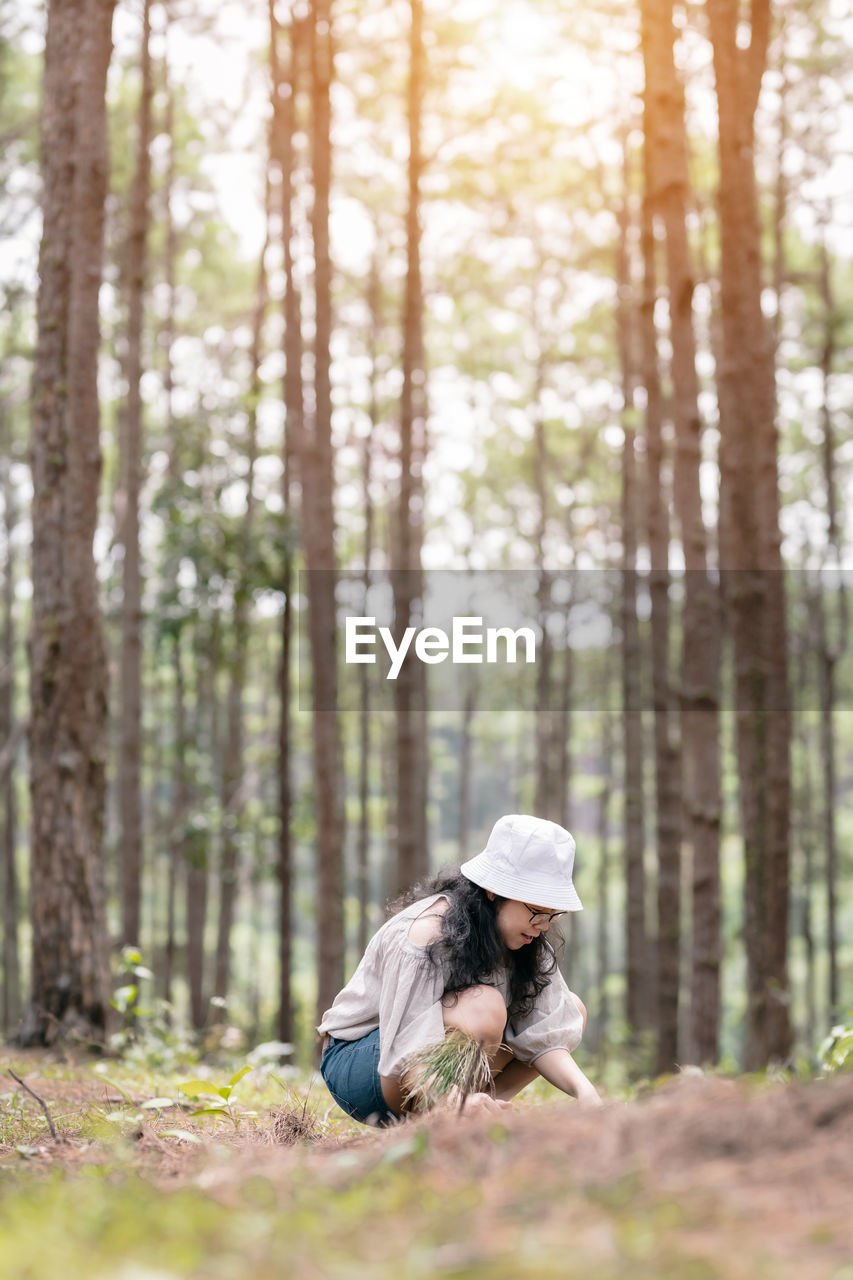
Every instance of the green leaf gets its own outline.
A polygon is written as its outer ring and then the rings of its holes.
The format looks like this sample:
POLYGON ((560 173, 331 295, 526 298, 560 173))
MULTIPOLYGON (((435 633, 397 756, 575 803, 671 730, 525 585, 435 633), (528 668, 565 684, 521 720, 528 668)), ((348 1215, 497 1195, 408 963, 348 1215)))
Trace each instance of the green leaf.
POLYGON ((231 1077, 229 1084, 232 1088, 244 1077, 254 1069, 249 1065, 245 1065, 231 1077))
POLYGON ((180 1091, 192 1097, 198 1096, 204 1094, 215 1096, 218 1092, 215 1086, 209 1081, 197 1079, 193 1079, 178 1085, 180 1091))
POLYGON ((162 1138, 168 1137, 172 1137, 196 1144, 201 1144, 202 1140, 198 1135, 189 1131, 180 1129, 172 1129, 160 1132, 158 1136, 162 1138))
POLYGON ((123 1013, 128 1011, 136 999, 138 994, 138 986, 135 984, 130 984, 117 988, 110 1002, 112 1006, 119 1012, 123 1013))
POLYGON ((95 1069, 105 1084, 116 1090, 130 1105, 135 1105, 133 1097, 115 1080, 107 1076, 96 1066, 95 1069))
POLYGON ((196 1110, 190 1113, 193 1117, 204 1115, 219 1115, 230 1119, 230 1113, 226 1107, 213 1107, 209 1108, 204 1108, 196 1110))

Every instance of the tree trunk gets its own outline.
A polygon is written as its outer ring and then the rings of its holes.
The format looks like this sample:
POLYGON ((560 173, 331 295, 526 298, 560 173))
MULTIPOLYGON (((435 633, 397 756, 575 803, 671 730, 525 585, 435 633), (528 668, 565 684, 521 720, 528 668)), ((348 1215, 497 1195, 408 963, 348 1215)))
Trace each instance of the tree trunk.
POLYGON ((132 193, 128 245, 128 315, 126 371, 128 394, 124 418, 122 470, 124 515, 121 534, 123 549, 121 633, 121 726, 119 774, 119 794, 121 838, 122 936, 125 945, 139 947, 142 852, 142 827, 140 761, 142 727, 141 708, 142 613, 139 532, 139 505, 142 474, 142 339, 146 277, 148 208, 150 185, 151 106, 153 93, 150 51, 150 0, 144 0, 141 54, 142 83, 138 119, 137 164, 132 193))
MULTIPOLYGON (((410 0, 411 14, 408 101, 409 142, 407 236, 407 270, 403 321, 402 386, 400 418, 400 458, 401 472, 397 538, 392 579, 394 598, 394 634, 398 644, 407 627, 423 624, 423 576, 421 566, 423 527, 423 496, 422 473, 426 435, 426 381, 423 336, 423 304, 420 257, 420 186, 422 177, 421 118, 426 71, 422 0, 410 0)), ((397 745, 396 825, 397 831, 397 889, 402 890, 428 873, 427 803, 428 791, 428 726, 425 664, 411 658, 404 662, 394 686, 397 745)))
POLYGON ((599 1062, 603 1066, 608 1050, 609 1001, 607 986, 610 964, 609 915, 609 885, 610 881, 609 836, 610 811, 613 782, 613 769, 612 764, 614 749, 613 723, 609 711, 605 710, 603 714, 603 726, 601 760, 602 764, 602 777, 598 813, 599 859, 597 882, 596 983, 598 997, 598 1008, 595 1026, 599 1062))
MULTIPOLYGON (((294 508, 292 485, 293 463, 304 447, 304 408, 302 366, 301 300, 294 280, 292 223, 295 107, 298 84, 299 48, 298 37, 302 29, 292 19, 287 78, 282 71, 279 55, 279 27, 275 15, 274 0, 269 2, 271 76, 273 101, 272 155, 280 170, 280 216, 285 278, 283 309, 285 370, 284 379, 285 428, 283 446, 283 504, 288 521, 293 524, 294 508)), ((279 675, 279 838, 278 861, 279 994, 278 1037, 284 1043, 294 1042, 294 1017, 292 983, 292 927, 293 859, 291 820, 292 812, 292 727, 291 723, 293 632, 293 554, 289 540, 284 547, 282 573, 283 605, 279 675)))
POLYGON ((816 598, 821 589, 819 573, 816 593, 810 589, 808 575, 804 572, 802 576, 804 588, 803 610, 805 620, 797 648, 795 695, 799 695, 800 705, 792 708, 799 741, 801 765, 798 775, 799 788, 793 806, 796 822, 793 845, 800 850, 800 925, 805 961, 804 994, 805 1022, 804 1033, 806 1045, 815 1046, 818 1041, 817 1027, 822 1023, 818 1008, 818 988, 816 972, 816 951, 813 923, 813 891, 817 885, 815 878, 815 826, 813 772, 814 753, 806 710, 814 680, 810 660, 818 648, 815 637, 817 611, 820 606, 816 598))
POLYGON ((625 792, 626 971, 626 1020, 632 1035, 648 1023, 648 995, 647 944, 645 916, 643 757, 641 694, 641 652, 637 614, 636 581, 637 517, 635 441, 635 370, 630 313, 631 276, 628 239, 630 176, 626 137, 624 194, 619 220, 617 336, 623 387, 623 433, 621 515, 623 547, 621 582, 623 729, 625 792))
MULTIPOLYGON (((3 887, 2 906, 3 949, 2 953, 3 1001, 0 1013, 0 1028, 9 1034, 17 1027, 21 1006, 19 943, 19 899, 16 857, 17 829, 17 801, 14 774, 10 757, 9 768, 0 778, 0 800, 3 817, 0 832, 0 883, 3 887)), ((0 742, 5 750, 13 739, 15 688, 15 648, 16 640, 14 620, 15 578, 15 552, 12 538, 17 518, 17 506, 10 473, 12 452, 6 423, 2 421, 2 406, 0 406, 0 447, 2 474, 3 529, 5 553, 3 568, 2 665, 0 676, 0 742)))
POLYGON ((838 949, 838 851, 835 815, 836 803, 837 752, 835 734, 835 711, 837 699, 836 663, 847 648, 847 606, 842 564, 842 541, 838 523, 836 491, 836 445, 831 400, 831 390, 835 353, 835 332, 838 321, 833 291, 829 253, 824 239, 820 247, 820 290, 823 307, 824 340, 821 352, 823 446, 822 450, 827 520, 828 562, 835 571, 832 582, 819 583, 816 613, 820 680, 821 730, 821 750, 824 784, 824 828, 829 1016, 833 1023, 840 1015, 840 999, 838 949), (837 602, 838 623, 833 627, 830 618, 832 598, 837 602))
POLYGON ((460 863, 471 856, 469 845, 471 818, 473 754, 472 726, 477 706, 477 682, 470 672, 465 672, 465 690, 462 711, 460 731, 459 764, 459 789, 457 837, 460 863))
MULTIPOLYGON (((209 889, 210 832, 206 822, 191 814, 185 828, 187 974, 190 996, 191 1025, 199 1032, 207 1024, 208 1006, 205 984, 205 938, 209 889)), ((195 682, 195 701, 191 737, 197 745, 207 742, 211 776, 216 777, 219 735, 218 731, 217 676, 220 660, 220 638, 216 618, 206 619, 207 629, 197 623, 194 636, 195 682)), ((192 796, 197 804, 200 797, 192 796)), ((212 781, 207 781, 212 791, 212 781)))
POLYGON ((329 1007, 343 982, 344 954, 343 887, 343 814, 340 779, 341 758, 337 694, 338 687, 335 602, 337 575, 334 542, 334 486, 331 435, 331 266, 329 252, 329 201, 331 174, 330 95, 333 63, 330 0, 312 0, 312 156, 314 199, 311 218, 315 268, 314 428, 306 436, 301 460, 302 506, 309 599, 309 627, 313 688, 313 730, 317 848, 317 948, 318 1016, 329 1007))
POLYGON ((174 760, 167 891, 167 925, 164 972, 164 1000, 172 1002, 172 984, 175 971, 176 943, 176 906, 178 871, 187 864, 187 827, 190 801, 187 757, 189 746, 187 735, 185 687, 182 652, 182 630, 177 626, 173 640, 173 712, 174 722, 173 745, 174 760))
POLYGON ((546 534, 549 515, 548 492, 549 458, 541 396, 545 373, 544 365, 541 360, 537 367, 534 394, 534 471, 538 513, 536 540, 538 567, 537 601, 541 638, 536 667, 536 760, 534 807, 537 815, 563 825, 567 823, 568 797, 568 712, 566 678, 570 671, 570 664, 558 669, 560 653, 568 655, 568 627, 565 651, 555 647, 552 632, 552 615, 555 611, 551 593, 553 576, 546 568, 546 534))
POLYGON ((746 1068, 755 1070, 771 1060, 786 1060, 791 1048, 787 962, 790 780, 785 597, 780 543, 773 338, 762 312, 761 244, 754 166, 754 117, 765 63, 770 22, 770 0, 752 0, 749 47, 739 45, 743 24, 738 0, 712 0, 707 7, 712 38, 719 120, 722 359, 718 372, 721 444, 721 565, 726 572, 734 643, 737 734, 741 811, 745 856, 745 928, 748 1002, 744 1054, 746 1068))
MULTIPOLYGON (((254 479, 257 454, 257 408, 261 393, 260 367, 262 358, 262 337, 268 298, 266 259, 269 242, 269 187, 267 183, 266 213, 267 230, 258 265, 250 358, 250 379, 247 448, 246 504, 240 539, 242 551, 235 592, 232 644, 230 659, 226 739, 223 767, 223 824, 220 869, 220 899, 215 974, 215 992, 224 1002, 228 998, 231 964, 231 936, 240 877, 238 844, 245 799, 244 772, 244 709, 243 696, 247 670, 252 584, 249 578, 254 532, 254 479)), ((215 1009, 215 1021, 225 1021, 226 1008, 221 1003, 215 1009)))
MULTIPOLYGON (((368 942, 370 823, 369 816, 371 738, 370 732, 371 710, 370 684, 368 665, 359 666, 359 776, 358 780, 359 812, 357 843, 358 924, 357 947, 359 957, 363 954, 368 942)), ((369 401, 370 429, 363 442, 363 486, 365 521, 363 559, 364 563, 363 586, 366 613, 370 579, 370 568, 374 536, 374 509, 371 490, 372 478, 372 438, 379 425, 378 384, 378 348, 381 329, 381 287, 378 247, 373 255, 368 293, 368 303, 371 320, 369 343, 370 372, 369 401)))
POLYGON ((645 189, 641 235, 644 281, 640 318, 643 381, 646 392, 645 430, 647 463, 647 521, 650 564, 652 685, 653 691, 658 861, 656 988, 657 1074, 662 1074, 675 1069, 678 1054, 680 964, 681 804, 681 757, 673 731, 669 652, 669 535, 668 504, 662 485, 664 405, 658 363, 655 317, 656 283, 654 231, 648 194, 650 185, 650 156, 647 100, 646 106, 645 189))
POLYGON ((673 408, 676 442, 673 500, 686 567, 683 619, 681 727, 686 834, 693 854, 693 929, 689 1059, 701 1062, 715 1061, 718 1051, 721 946, 720 929, 719 846, 720 823, 719 704, 720 619, 716 591, 707 574, 707 533, 703 517, 700 487, 701 433, 692 306, 694 287, 686 222, 690 192, 683 88, 676 72, 671 0, 661 8, 645 0, 642 7, 644 61, 646 73, 646 133, 648 198, 652 215, 660 217, 664 226, 672 356, 673 408))
MULTIPOLYGON (((167 848, 168 865, 167 882, 167 910, 163 992, 165 1001, 171 1005, 173 997, 172 985, 175 972, 177 895, 179 876, 185 864, 185 832, 189 803, 186 754, 188 750, 181 646, 182 634, 179 625, 173 633, 174 722, 172 739, 174 756, 170 832, 167 848)), ((163 329, 164 367, 163 378, 166 414, 166 436, 169 452, 169 479, 176 483, 179 471, 178 444, 174 412, 173 357, 176 329, 176 290, 177 236, 172 210, 172 195, 175 184, 174 94, 169 73, 168 61, 164 59, 162 70, 165 99, 164 130, 169 142, 167 169, 163 190, 163 216, 165 224, 165 255, 164 270, 167 293, 166 315, 163 329)))
POLYGON ((68 1033, 102 1043, 109 1015, 109 984, 102 839, 105 790, 106 669, 93 549, 101 465, 97 379, 99 340, 98 296, 101 278, 107 167, 105 93, 114 0, 51 0, 48 6, 42 128, 43 218, 38 305, 38 339, 34 372, 31 455, 33 479, 32 617, 30 643, 33 980, 31 1002, 21 1036, 26 1043, 48 1043, 68 1033))

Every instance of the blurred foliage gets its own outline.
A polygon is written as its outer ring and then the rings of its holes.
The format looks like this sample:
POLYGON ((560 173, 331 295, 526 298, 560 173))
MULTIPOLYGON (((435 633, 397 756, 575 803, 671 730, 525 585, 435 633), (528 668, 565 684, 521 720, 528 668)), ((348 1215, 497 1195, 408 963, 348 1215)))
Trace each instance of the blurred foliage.
MULTIPOLYGON (((847 1023, 834 1026, 827 1037, 821 1044, 818 1051, 819 1060, 825 1072, 831 1074, 841 1071, 850 1071, 853 1067, 853 1020, 847 1023)), ((849 1011, 852 1020, 853 1011, 849 1011)))

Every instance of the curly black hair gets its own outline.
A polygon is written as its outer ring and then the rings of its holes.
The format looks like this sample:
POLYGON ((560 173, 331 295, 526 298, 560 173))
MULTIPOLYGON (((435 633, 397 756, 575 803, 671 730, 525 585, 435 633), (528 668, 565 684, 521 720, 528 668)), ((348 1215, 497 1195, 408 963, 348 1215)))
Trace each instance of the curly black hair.
POLYGON ((509 978, 508 1001, 508 1020, 512 1020, 529 1014, 557 968, 556 950, 543 934, 521 949, 511 950, 506 947, 497 924, 497 910, 506 899, 497 895, 490 899, 486 890, 475 884, 456 869, 419 883, 388 907, 388 916, 395 914, 417 900, 435 894, 443 894, 450 904, 441 918, 441 935, 425 949, 428 963, 443 967, 448 974, 444 996, 453 996, 468 988, 488 981, 500 967, 505 967, 509 978))

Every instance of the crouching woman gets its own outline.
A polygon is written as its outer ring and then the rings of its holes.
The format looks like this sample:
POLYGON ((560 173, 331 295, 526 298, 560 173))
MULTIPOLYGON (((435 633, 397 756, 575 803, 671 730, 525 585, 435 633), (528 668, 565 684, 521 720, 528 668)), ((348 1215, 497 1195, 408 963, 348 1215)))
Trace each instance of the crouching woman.
POLYGON ((571 1056, 585 1027, 586 1010, 564 981, 547 933, 555 918, 583 907, 573 884, 575 843, 570 833, 555 823, 525 815, 508 815, 496 822, 485 849, 458 869, 412 891, 371 940, 354 975, 325 1014, 317 1031, 324 1037, 320 1071, 334 1100, 350 1115, 364 1124, 390 1125, 411 1106, 430 1107, 436 1098, 424 1085, 424 1072, 430 1075, 431 1048, 442 1044, 449 1033, 481 1046, 485 1071, 473 1093, 464 1080, 451 1081, 440 1106, 465 1105, 466 1113, 498 1114, 519 1091, 539 1075, 583 1104, 600 1105, 599 1094, 571 1056))

